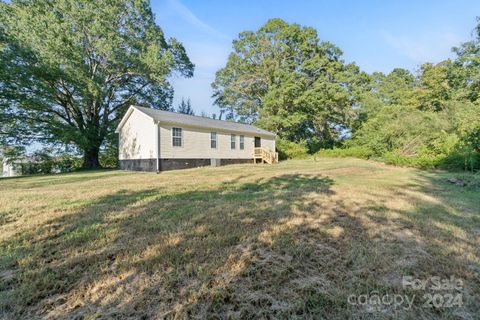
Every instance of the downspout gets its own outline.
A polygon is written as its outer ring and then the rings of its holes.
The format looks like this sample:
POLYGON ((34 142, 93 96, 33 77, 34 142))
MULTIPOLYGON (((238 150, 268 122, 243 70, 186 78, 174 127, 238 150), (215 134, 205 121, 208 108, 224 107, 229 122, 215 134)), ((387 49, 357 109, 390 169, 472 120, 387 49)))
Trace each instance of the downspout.
POLYGON ((156 150, 157 148, 156 157, 156 164, 157 174, 160 173, 160 129, 159 122, 156 122, 156 150))

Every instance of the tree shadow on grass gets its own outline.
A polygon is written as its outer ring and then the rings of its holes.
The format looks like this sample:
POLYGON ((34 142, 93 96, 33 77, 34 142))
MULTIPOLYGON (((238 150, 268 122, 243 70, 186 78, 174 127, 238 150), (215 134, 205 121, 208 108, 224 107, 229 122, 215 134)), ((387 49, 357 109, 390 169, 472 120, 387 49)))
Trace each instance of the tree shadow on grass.
POLYGON ((325 206, 320 200, 306 204, 290 221, 281 221, 271 230, 268 237, 260 237, 258 245, 249 252, 249 263, 232 279, 221 301, 207 314, 232 315, 237 318, 317 318, 340 319, 354 318, 395 319, 453 319, 457 318, 474 319, 480 312, 480 293, 478 243, 479 237, 471 234, 472 228, 479 227, 478 221, 466 217, 464 222, 453 213, 452 204, 446 201, 439 203, 420 194, 414 194, 407 191, 419 191, 400 186, 394 192, 403 201, 416 203, 415 210, 401 209, 388 204, 392 199, 372 192, 376 200, 359 202, 336 198, 331 204, 325 206), (404 275, 427 281, 433 277, 462 279, 464 287, 459 291, 442 291, 441 294, 461 294, 463 305, 458 307, 431 308, 424 306, 426 293, 440 293, 431 289, 431 281, 424 291, 417 291, 402 285, 404 275), (348 303, 349 296, 374 295, 396 295, 415 297, 412 307, 387 305, 353 305, 348 303))
POLYGON ((220 277, 227 280, 228 285, 219 285, 217 301, 206 294, 204 302, 186 308, 192 308, 190 315, 201 314, 198 305, 208 306, 204 315, 213 315, 222 318, 314 318, 345 319, 349 318, 400 319, 473 319, 480 313, 479 248, 480 240, 478 213, 480 199, 470 191, 443 183, 443 178, 420 174, 418 183, 406 184, 393 184, 389 194, 372 190, 366 191, 367 199, 376 199, 359 201, 335 197, 310 201, 306 196, 303 203, 298 204, 288 219, 281 219, 262 232, 256 243, 237 254, 234 261, 243 263, 240 272, 220 277), (427 301, 423 294, 437 294, 430 281, 425 290, 418 291, 402 285, 402 279, 406 276, 428 281, 433 277, 439 277, 443 280, 453 278, 463 280, 463 289, 441 291, 440 294, 461 294, 462 306, 431 308, 423 304, 427 301), (372 295, 396 295, 415 297, 412 307, 408 308, 406 304, 396 307, 392 305, 353 305, 348 303, 349 296, 372 295))
POLYGON ((238 251, 245 255, 264 232, 282 220, 288 218, 296 206, 302 206, 309 194, 331 195, 332 179, 318 175, 299 175, 295 174, 263 179, 253 182, 242 182, 242 177, 209 190, 189 191, 169 194, 165 190, 151 189, 133 192, 125 190, 99 199, 93 204, 77 212, 54 219, 34 230, 18 235, 6 242, 0 244, 3 255, 0 261, 1 271, 12 271, 9 276, 0 279, 0 298, 1 314, 16 317, 88 317, 98 315, 106 317, 158 317, 164 315, 179 315, 202 310, 188 309, 189 305, 205 299, 205 295, 215 295, 217 291, 216 279, 219 272, 238 251))
MULTIPOLYGON (((358 206, 362 224, 368 232, 376 252, 383 252, 381 262, 386 265, 382 273, 390 290, 399 293, 406 292, 400 285, 401 277, 408 276, 426 281, 434 277, 445 279, 455 278, 463 281, 463 289, 458 291, 437 291, 428 289, 432 284, 427 285, 427 290, 407 292, 418 297, 412 309, 404 312, 403 317, 421 317, 429 319, 457 319, 455 318, 472 319, 480 312, 480 282, 478 276, 480 272, 480 254, 478 250, 480 242, 480 198, 475 190, 451 185, 447 183, 444 175, 420 171, 414 183, 395 186, 391 190, 395 197, 379 194, 372 191, 368 193, 376 201, 366 201, 358 206), (425 293, 438 294, 453 293, 462 295, 463 303, 460 307, 433 308, 425 307, 423 297, 425 293), (396 203, 409 203, 412 207, 398 208, 396 203)), ((374 269, 382 271, 382 267, 374 269)))
MULTIPOLYGON (((284 175, 250 182, 242 176, 205 190, 194 190, 172 193, 168 190, 148 189, 135 192, 126 190, 98 199, 96 203, 78 212, 52 221, 33 232, 20 236, 1 246, 6 253, 1 263, 1 269, 17 270, 15 275, 1 282, 2 308, 5 316, 19 316, 109 318, 323 318, 335 319, 356 318, 472 318, 479 312, 478 253, 475 257, 475 238, 465 234, 479 227, 475 215, 461 217, 448 192, 459 192, 426 177, 414 184, 396 184, 387 195, 368 190, 369 200, 359 201, 339 197, 332 189, 333 179, 318 175, 284 175), (347 304, 349 294, 424 294, 403 288, 401 281, 406 274, 424 280, 431 276, 456 277, 465 280, 464 307, 445 309, 425 308, 419 298, 410 310, 386 305, 374 310, 368 306, 347 304), (394 200, 415 204, 415 210, 395 206, 394 200)), ((476 202, 473 197, 465 206, 472 209, 476 202)))

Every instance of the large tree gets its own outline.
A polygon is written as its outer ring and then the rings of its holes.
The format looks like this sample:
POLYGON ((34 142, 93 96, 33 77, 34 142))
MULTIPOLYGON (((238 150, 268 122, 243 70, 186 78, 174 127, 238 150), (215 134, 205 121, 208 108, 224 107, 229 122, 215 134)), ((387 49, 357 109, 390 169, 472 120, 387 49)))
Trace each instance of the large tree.
POLYGON ((454 68, 450 78, 451 86, 456 89, 456 99, 466 99, 476 103, 480 102, 480 17, 477 17, 477 25, 473 32, 473 39, 462 44, 458 47, 454 47, 453 50, 457 55, 457 56, 453 63, 454 68))
POLYGON ((360 154, 373 156, 398 164, 411 164, 424 167, 439 166, 446 168, 467 169, 480 169, 480 20, 477 19, 477 26, 474 31, 472 40, 468 41, 453 49, 457 57, 436 64, 423 63, 415 75, 404 69, 394 69, 390 74, 375 73, 371 75, 372 82, 371 89, 363 93, 358 119, 353 130, 352 139, 346 141, 344 145, 361 149, 353 149, 360 154))
POLYGON ((353 118, 357 95, 356 88, 367 77, 353 64, 347 64, 341 59, 342 53, 340 49, 330 43, 320 41, 315 29, 285 22, 279 19, 272 19, 254 32, 248 31, 240 33, 239 38, 233 41, 233 51, 230 55, 226 66, 217 72, 215 81, 212 85, 216 104, 225 112, 247 122, 253 122, 276 133, 282 138, 295 141, 319 142, 325 146, 334 144, 353 118))
POLYGON ((175 72, 188 77, 193 75, 193 65, 187 56, 183 46, 174 38, 166 39, 161 29, 157 26, 148 0, 14 0, 9 3, 0 3, 0 102, 3 115, 0 120, 7 119, 9 125, 3 122, 4 135, 12 132, 11 124, 20 122, 25 130, 21 130, 24 139, 37 140, 47 143, 62 143, 76 145, 83 153, 83 166, 89 168, 99 166, 99 151, 106 140, 112 137, 113 129, 127 107, 132 103, 164 109, 170 108, 173 92, 167 78, 175 72))
POLYGON ((400 68, 394 68, 389 74, 385 75, 379 72, 374 72, 372 75, 372 89, 384 105, 415 105, 415 101, 413 89, 415 88, 416 82, 415 76, 407 70, 400 68))

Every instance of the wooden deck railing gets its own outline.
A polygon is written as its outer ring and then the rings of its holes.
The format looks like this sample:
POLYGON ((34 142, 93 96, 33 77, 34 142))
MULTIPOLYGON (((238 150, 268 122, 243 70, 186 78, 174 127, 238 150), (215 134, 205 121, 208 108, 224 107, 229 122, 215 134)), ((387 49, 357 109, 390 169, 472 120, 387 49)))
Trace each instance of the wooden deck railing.
POLYGON ((253 155, 254 161, 256 164, 259 158, 263 164, 263 162, 270 164, 272 164, 278 162, 278 153, 274 152, 267 148, 259 147, 258 148, 254 148, 254 153, 253 155))

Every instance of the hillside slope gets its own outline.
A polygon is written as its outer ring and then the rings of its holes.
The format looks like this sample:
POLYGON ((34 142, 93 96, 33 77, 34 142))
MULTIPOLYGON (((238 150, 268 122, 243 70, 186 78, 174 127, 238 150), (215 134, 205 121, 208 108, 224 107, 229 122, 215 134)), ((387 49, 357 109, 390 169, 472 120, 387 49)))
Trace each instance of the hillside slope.
POLYGON ((473 318, 480 313, 480 256, 480 187, 460 187, 446 181, 453 174, 428 172, 354 159, 329 159, 290 161, 271 166, 237 165, 166 172, 162 174, 104 171, 6 179, 0 181, 0 318, 112 318, 212 317, 231 318, 319 318, 340 319, 375 315, 381 318, 473 318), (431 308, 425 305, 427 291, 402 287, 403 276, 427 280, 432 276, 461 279, 462 287, 454 293, 462 296, 462 306, 431 308), (389 304, 375 305, 355 304, 349 299, 363 295, 398 295, 415 297, 412 307, 389 304))

